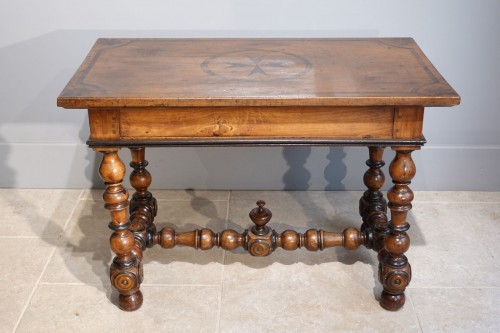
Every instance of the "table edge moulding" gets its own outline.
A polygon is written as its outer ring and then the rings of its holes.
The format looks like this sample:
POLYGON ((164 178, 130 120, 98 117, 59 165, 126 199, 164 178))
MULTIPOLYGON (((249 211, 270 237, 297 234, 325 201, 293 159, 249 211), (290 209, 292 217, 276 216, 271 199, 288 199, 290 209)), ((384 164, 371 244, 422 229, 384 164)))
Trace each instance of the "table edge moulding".
POLYGON ((362 246, 378 253, 380 282, 383 288, 379 303, 387 310, 399 310, 405 302, 404 292, 411 279, 411 267, 405 254, 410 246, 407 217, 414 195, 409 186, 417 170, 411 154, 426 143, 423 133, 425 107, 459 105, 460 97, 439 73, 411 38, 283 39, 149 39, 104 38, 98 40, 58 98, 58 106, 69 109, 88 109, 90 131, 89 147, 103 154, 99 172, 106 186, 103 198, 111 217, 110 247, 116 255, 110 267, 111 285, 119 292, 118 307, 129 312, 138 309, 144 300, 139 287, 143 280, 142 258, 145 250, 155 245, 168 249, 185 245, 202 251, 218 247, 229 251, 241 247, 254 256, 267 256, 279 248, 290 251, 304 248, 312 252, 340 245, 350 251, 362 246), (180 232, 169 227, 157 230, 154 220, 159 208, 153 194, 148 190, 152 182, 145 156, 146 147, 231 146, 304 146, 363 146, 368 148, 369 158, 363 180, 367 188, 357 204, 362 223, 359 229, 347 228, 340 232, 311 229, 303 233, 292 230, 276 230, 269 226, 272 213, 260 199, 248 215, 254 225, 241 232, 230 230, 215 231, 205 228, 180 232), (132 156, 130 179, 134 192, 131 198, 122 183, 127 171, 118 153, 121 148, 128 148, 132 156), (396 152, 388 170, 393 184, 386 196, 380 191, 385 182, 383 154, 386 146, 396 152))

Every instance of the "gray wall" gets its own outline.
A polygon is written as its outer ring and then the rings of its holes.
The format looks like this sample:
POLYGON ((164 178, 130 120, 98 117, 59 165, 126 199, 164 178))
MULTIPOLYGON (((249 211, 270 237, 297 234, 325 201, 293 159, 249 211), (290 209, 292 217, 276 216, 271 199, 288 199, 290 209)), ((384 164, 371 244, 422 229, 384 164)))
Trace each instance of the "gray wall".
MULTIPOLYGON (((96 172, 97 158, 84 144, 88 136, 86 112, 82 110, 63 110, 56 107, 56 98, 96 39, 102 37, 369 37, 412 36, 442 74, 462 97, 462 105, 451 108, 428 108, 425 117, 425 133, 429 143, 423 150, 414 154, 418 169, 413 188, 421 190, 500 190, 500 178, 497 170, 500 163, 500 114, 496 100, 500 94, 500 1, 484 1, 434 0, 416 1, 248 0, 118 0, 99 1, 35 0, 11 1, 2 0, 0 22, 0 187, 43 188, 84 188, 101 185, 96 172)), ((362 175, 365 170, 366 148, 276 148, 158 148, 149 152, 150 169, 154 175, 154 188, 265 189, 362 189, 362 175)), ((121 155, 128 161, 128 152, 124 150, 121 155)), ((392 154, 388 151, 385 159, 389 161, 392 154)))

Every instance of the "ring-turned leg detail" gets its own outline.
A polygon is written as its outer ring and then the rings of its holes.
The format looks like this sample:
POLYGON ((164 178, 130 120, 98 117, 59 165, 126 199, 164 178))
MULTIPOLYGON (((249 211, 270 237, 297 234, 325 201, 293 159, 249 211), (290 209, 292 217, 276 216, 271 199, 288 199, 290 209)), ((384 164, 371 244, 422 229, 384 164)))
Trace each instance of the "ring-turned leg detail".
POLYGON ((148 163, 145 159, 145 147, 134 148, 130 148, 132 159, 130 165, 133 169, 130 178, 130 183, 135 190, 130 203, 130 218, 131 224, 129 228, 134 234, 137 244, 135 251, 136 251, 139 258, 142 258, 142 251, 149 247, 153 247, 153 239, 156 232, 156 228, 153 222, 157 212, 157 204, 156 200, 148 190, 152 180, 151 174, 146 169, 148 163))
POLYGON ((394 311, 399 309, 405 304, 405 297, 404 292, 411 279, 411 268, 406 256, 403 254, 409 249, 410 243, 410 239, 406 232, 410 226, 407 221, 407 215, 412 207, 411 203, 414 196, 412 190, 408 187, 416 172, 415 165, 411 157, 412 150, 402 147, 395 147, 396 155, 390 166, 389 171, 393 181, 394 185, 388 192, 388 206, 391 211, 391 220, 388 225, 390 232, 384 239, 384 249, 379 252, 379 279, 383 287, 380 303, 385 309, 394 311))
POLYGON ((110 246, 112 250, 116 255, 110 268, 110 278, 112 286, 120 293, 118 306, 123 310, 130 311, 138 309, 142 304, 143 298, 140 290, 140 284, 142 281, 142 266, 140 261, 134 252, 135 242, 134 236, 129 230, 129 223, 127 219, 128 194, 122 184, 122 181, 125 174, 125 167, 118 155, 118 148, 113 149, 95 149, 103 153, 103 158, 99 170, 100 175, 106 185, 106 189, 103 196, 105 203, 105 208, 110 211, 111 217, 111 221, 108 226, 113 232, 110 238, 110 246))
POLYGON ((380 190, 384 184, 385 180, 385 175, 381 169, 385 164, 383 158, 384 147, 369 147, 369 160, 365 161, 369 168, 365 173, 363 179, 364 183, 367 188, 359 202, 359 212, 363 220, 361 231, 366 231, 369 237, 366 247, 371 248, 378 252, 383 248, 383 237, 389 233, 387 226, 387 204, 382 192, 380 190))

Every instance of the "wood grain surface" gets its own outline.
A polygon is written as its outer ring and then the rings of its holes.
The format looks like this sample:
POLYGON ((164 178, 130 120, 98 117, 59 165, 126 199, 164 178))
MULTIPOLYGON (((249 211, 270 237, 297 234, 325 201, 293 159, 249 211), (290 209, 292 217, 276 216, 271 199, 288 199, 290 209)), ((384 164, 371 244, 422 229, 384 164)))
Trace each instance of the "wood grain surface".
POLYGON ((122 139, 128 139, 180 137, 301 137, 323 137, 392 138, 393 109, 388 107, 335 107, 315 107, 305 108, 295 107, 281 108, 235 107, 215 108, 179 108, 142 110, 138 112, 134 109, 123 109, 120 113, 120 131, 122 139))
POLYGON ((218 106, 399 106, 449 106, 458 104, 461 99, 442 77, 411 38, 369 38, 365 39, 99 39, 90 52, 83 63, 58 98, 58 105, 67 108, 125 107, 218 106))

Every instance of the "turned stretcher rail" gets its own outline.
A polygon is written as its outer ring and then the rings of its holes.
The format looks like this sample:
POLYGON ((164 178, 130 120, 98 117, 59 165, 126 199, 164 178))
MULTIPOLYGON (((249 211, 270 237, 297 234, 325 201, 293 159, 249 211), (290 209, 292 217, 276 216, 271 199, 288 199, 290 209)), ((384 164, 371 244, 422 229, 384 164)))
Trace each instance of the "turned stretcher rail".
POLYGON ((292 230, 286 230, 280 233, 266 226, 272 215, 270 211, 264 207, 264 201, 257 201, 258 207, 250 211, 250 217, 255 225, 241 233, 230 229, 215 233, 210 229, 204 228, 186 232, 177 232, 171 228, 164 228, 155 234, 153 238, 153 245, 158 244, 163 248, 172 248, 176 246, 189 246, 196 249, 209 250, 216 246, 226 250, 234 250, 240 247, 246 250, 253 256, 266 256, 272 253, 276 248, 282 248, 289 251, 304 247, 310 251, 322 250, 329 247, 342 246, 347 249, 352 250, 366 244, 369 238, 366 232, 353 228, 347 228, 342 233, 337 233, 314 229, 310 229, 303 233, 292 230))
POLYGON ((364 233, 354 228, 347 228, 341 233, 327 232, 322 230, 310 229, 304 233, 300 233, 293 230, 286 230, 281 233, 271 230, 267 234, 258 237, 253 233, 251 229, 246 229, 242 234, 230 229, 215 233, 216 232, 206 228, 185 232, 177 232, 171 228, 164 228, 154 236, 153 244, 158 244, 163 248, 172 248, 176 246, 188 246, 196 249, 207 250, 211 249, 216 246, 226 250, 234 250, 239 247, 249 251, 251 255, 260 256, 264 256, 269 254, 277 248, 282 248, 286 250, 295 250, 303 247, 310 251, 322 250, 331 247, 342 246, 347 249, 352 250, 357 248, 361 245, 365 244, 367 237, 364 233), (264 251, 267 246, 270 251, 264 251))

